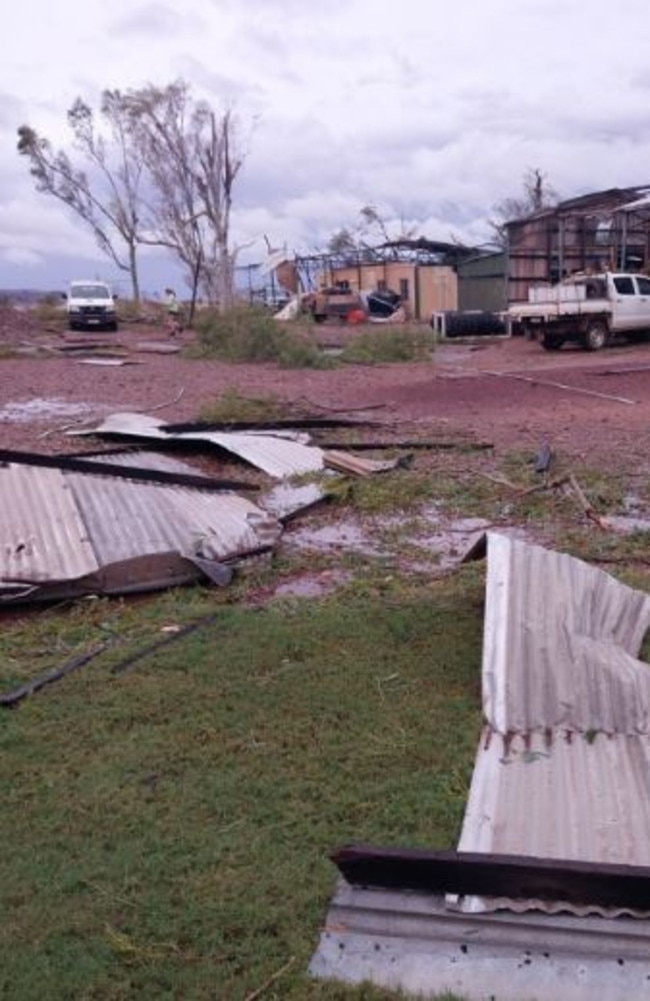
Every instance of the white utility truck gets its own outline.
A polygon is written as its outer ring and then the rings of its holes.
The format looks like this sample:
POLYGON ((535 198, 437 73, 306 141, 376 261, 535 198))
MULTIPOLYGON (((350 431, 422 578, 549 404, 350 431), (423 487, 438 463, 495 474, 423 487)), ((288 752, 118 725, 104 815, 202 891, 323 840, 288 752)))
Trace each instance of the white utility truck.
POLYGON ((68 320, 68 325, 71 330, 82 329, 105 329, 116 331, 118 326, 114 297, 110 288, 106 283, 95 280, 80 280, 71 282, 66 297, 66 309, 68 320))
POLYGON ((567 278, 557 285, 530 288, 528 302, 511 304, 507 312, 513 329, 517 328, 528 336, 537 338, 546 350, 558 350, 567 341, 577 342, 589 351, 599 350, 609 342, 614 335, 620 334, 631 340, 650 335, 650 278, 640 274, 605 272, 591 275, 579 274, 567 278))

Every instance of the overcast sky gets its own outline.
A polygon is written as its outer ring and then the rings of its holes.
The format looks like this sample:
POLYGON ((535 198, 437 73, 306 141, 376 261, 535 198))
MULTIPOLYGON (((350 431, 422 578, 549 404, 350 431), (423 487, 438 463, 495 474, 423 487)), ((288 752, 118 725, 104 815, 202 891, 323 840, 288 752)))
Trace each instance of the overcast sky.
MULTIPOLYGON (((115 270, 80 223, 52 198, 36 192, 25 160, 16 153, 16 129, 26 122, 60 146, 69 141, 64 114, 78 95, 96 108, 102 89, 163 85, 182 77, 217 109, 235 108, 247 154, 234 196, 233 235, 237 243, 252 243, 245 260, 265 257, 264 237, 297 253, 322 249, 335 230, 356 224, 361 206, 372 203, 396 234, 402 223, 430 238, 481 244, 490 238, 488 222, 495 202, 519 192, 525 170, 538 167, 563 198, 595 190, 650 182, 650 4, 643 0, 507 0, 324 0, 313 4, 298 0, 103 0, 15 0, 4 13, 0 90, 0 287, 63 287, 72 277, 115 276, 115 270)), ((144 265, 144 289, 156 288, 173 279, 174 269, 164 254, 154 253, 144 265)))

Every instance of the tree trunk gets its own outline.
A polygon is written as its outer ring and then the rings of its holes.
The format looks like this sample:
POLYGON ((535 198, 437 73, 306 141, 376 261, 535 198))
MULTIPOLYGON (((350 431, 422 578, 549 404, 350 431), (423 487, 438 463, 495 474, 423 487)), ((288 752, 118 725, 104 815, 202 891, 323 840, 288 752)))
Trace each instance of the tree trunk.
POLYGON ((132 291, 133 299, 136 304, 139 304, 140 300, 140 292, 138 271, 137 262, 137 249, 135 243, 131 243, 129 246, 129 267, 132 285, 132 291))

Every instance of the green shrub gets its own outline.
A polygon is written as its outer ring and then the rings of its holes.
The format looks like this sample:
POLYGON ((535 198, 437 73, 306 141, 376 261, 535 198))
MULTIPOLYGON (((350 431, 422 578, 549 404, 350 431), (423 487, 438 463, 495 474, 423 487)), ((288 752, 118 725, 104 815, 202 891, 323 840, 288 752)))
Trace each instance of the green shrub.
POLYGON ((200 412, 200 420, 213 422, 244 421, 261 421, 279 419, 287 417, 287 404, 273 394, 257 397, 244 397, 236 388, 227 388, 213 402, 204 406, 200 412))
POLYGON ((412 326, 406 327, 383 327, 379 326, 359 335, 347 346, 340 357, 345 362, 368 364, 427 360, 435 348, 435 339, 432 331, 427 327, 412 326))
POLYGON ((239 305, 223 313, 207 309, 196 318, 196 329, 202 356, 214 357, 233 362, 261 362, 274 361, 284 367, 300 367, 321 368, 332 367, 332 362, 312 342, 306 331, 295 332, 275 320, 264 307, 239 305))

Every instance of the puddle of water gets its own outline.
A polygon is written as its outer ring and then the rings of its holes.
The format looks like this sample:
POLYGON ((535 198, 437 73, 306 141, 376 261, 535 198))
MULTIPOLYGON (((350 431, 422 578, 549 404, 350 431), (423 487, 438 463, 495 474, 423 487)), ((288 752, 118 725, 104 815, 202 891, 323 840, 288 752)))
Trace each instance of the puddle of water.
POLYGON ((410 540, 413 545, 427 552, 435 553, 438 558, 436 564, 438 568, 448 568, 457 564, 472 546, 489 527, 489 523, 483 519, 477 518, 458 519, 445 525, 440 525, 440 519, 436 515, 435 524, 441 526, 431 534, 418 534, 410 540))
MULTIPOLYGON (((314 528, 304 525, 283 535, 283 543, 303 551, 315 551, 329 553, 345 552, 380 558, 393 558, 406 572, 428 573, 456 566, 490 526, 489 522, 480 518, 462 518, 452 521, 442 519, 437 509, 430 507, 414 518, 407 519, 394 515, 374 520, 367 525, 354 521, 345 521, 314 528), (377 541, 383 529, 393 531, 408 521, 413 521, 413 531, 400 533, 394 540, 377 541)), ((526 533, 521 529, 500 527, 499 532, 526 540, 526 533)))
POLYGON ((55 398, 49 399, 36 398, 30 400, 12 403, 6 405, 0 409, 0 420, 15 423, 29 422, 87 414, 97 409, 95 405, 87 403, 75 403, 55 398))
POLYGON ((284 533, 283 540, 285 544, 301 550, 312 550, 329 553, 345 550, 365 555, 378 556, 385 555, 385 551, 378 548, 371 542, 366 531, 363 526, 355 522, 348 521, 325 525, 319 528, 312 528, 308 526, 303 526, 284 533))

